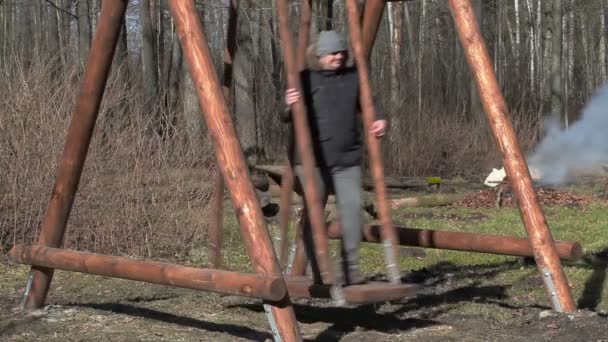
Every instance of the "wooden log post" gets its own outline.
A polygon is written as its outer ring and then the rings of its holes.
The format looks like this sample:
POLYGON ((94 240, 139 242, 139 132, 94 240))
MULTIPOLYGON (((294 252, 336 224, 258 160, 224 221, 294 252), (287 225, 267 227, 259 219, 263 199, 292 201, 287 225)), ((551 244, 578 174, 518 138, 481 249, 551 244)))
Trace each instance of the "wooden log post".
MULTIPOLYGON (((268 276, 282 276, 281 269, 274 251, 262 212, 251 179, 231 118, 221 87, 219 80, 214 68, 206 38, 196 11, 193 0, 170 0, 169 5, 191 74, 198 94, 200 105, 203 110, 205 121, 213 139, 217 159, 229 192, 232 204, 239 221, 244 245, 251 260, 254 272, 268 276)), ((278 332, 283 341, 298 341, 302 339, 291 302, 287 296, 282 301, 273 303, 271 309, 278 332)))
MULTIPOLYGON (((312 227, 315 255, 322 281, 327 284, 335 284, 335 275, 332 269, 328 249, 328 242, 320 195, 316 184, 315 159, 312 149, 311 133, 308 124, 306 107, 303 101, 298 101, 291 107, 296 137, 296 143, 302 162, 304 170, 304 181, 306 190, 304 192, 308 213, 312 227)), ((279 27, 281 44, 288 77, 288 87, 302 93, 301 83, 295 59, 291 34, 289 29, 287 4, 285 0, 276 0, 277 14, 279 18, 279 27)))
MULTIPOLYGON (((292 209, 292 197, 295 181, 293 166, 290 160, 284 171, 281 180, 281 191, 279 221, 279 225, 281 241, 280 254, 283 262, 288 263, 287 258, 287 251, 288 247, 287 234, 290 214, 292 209)), ((298 40, 297 63, 299 71, 306 69, 306 61, 309 42, 310 31, 312 12, 312 5, 310 0, 302 0, 301 4, 298 40)), ((307 259, 303 250, 297 251, 304 244, 300 241, 295 241, 296 252, 292 261, 292 266, 290 274, 297 275, 304 275, 306 268, 307 259)), ((296 233, 296 239, 302 237, 301 233, 296 233)), ((295 229, 302 229, 301 225, 297 224, 295 229)), ((293 139, 291 143, 296 143, 293 139)))
POLYGON ((383 237, 385 248, 385 259, 389 278, 392 283, 401 283, 401 277, 399 269, 400 255, 398 245, 398 238, 392 223, 390 208, 387 201, 386 187, 384 181, 384 172, 382 163, 381 148, 379 139, 371 133, 371 127, 376 115, 373 103, 371 88, 369 80, 367 59, 361 41, 361 29, 359 23, 359 15, 356 0, 347 0, 347 4, 350 34, 359 76, 361 98, 361 102, 366 140, 369 153, 371 171, 374 181, 376 194, 378 201, 379 217, 383 227, 383 237))
MULTIPOLYGON (((219 169, 214 180, 213 206, 209 232, 209 262, 213 267, 218 268, 222 265, 222 252, 221 252, 223 240, 223 210, 224 190, 225 186, 223 177, 219 169)), ((237 5, 237 0, 230 0, 229 5, 229 13, 226 46, 224 50, 223 62, 224 66, 222 84, 223 82, 222 90, 227 103, 232 103, 231 94, 231 87, 233 76, 233 59, 236 43, 237 5)))
POLYGON ((369 60, 376 38, 378 29, 383 16, 383 13, 386 6, 386 0, 366 0, 364 9, 361 28, 362 32, 362 41, 363 51, 366 59, 369 60))
MULTIPOLYGON (((55 183, 41 227, 37 243, 38 246, 59 247, 62 243, 65 229, 78 187, 98 113, 122 24, 128 0, 105 0, 102 5, 100 17, 93 41, 75 108, 66 137, 63 153, 58 169, 55 183)), ((33 266, 30 275, 24 296, 24 307, 29 308, 39 308, 44 304, 53 275, 53 270, 49 268, 33 266)))
POLYGON ((533 250, 538 269, 544 282, 554 310, 560 312, 573 312, 577 310, 549 228, 533 187, 533 182, 525 159, 522 153, 513 127, 508 118, 507 106, 496 78, 491 61, 477 22, 470 0, 449 0, 449 4, 460 39, 468 62, 475 80, 486 115, 493 133, 503 157, 503 162, 511 186, 518 200, 518 205, 525 228, 533 250))

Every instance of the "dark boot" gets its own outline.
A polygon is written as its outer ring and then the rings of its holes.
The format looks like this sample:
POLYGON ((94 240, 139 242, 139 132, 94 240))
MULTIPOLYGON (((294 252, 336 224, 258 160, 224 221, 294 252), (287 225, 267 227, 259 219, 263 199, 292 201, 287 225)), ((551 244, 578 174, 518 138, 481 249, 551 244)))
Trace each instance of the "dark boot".
POLYGON ((358 267, 353 267, 351 266, 346 269, 344 276, 344 285, 347 286, 355 285, 359 285, 367 283, 367 278, 359 271, 358 267))

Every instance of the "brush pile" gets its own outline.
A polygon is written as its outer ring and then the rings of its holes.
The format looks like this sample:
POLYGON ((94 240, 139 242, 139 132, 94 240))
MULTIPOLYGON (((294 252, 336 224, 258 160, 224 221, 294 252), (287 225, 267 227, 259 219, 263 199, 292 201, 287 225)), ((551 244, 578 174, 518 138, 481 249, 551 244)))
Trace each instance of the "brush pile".
MULTIPOLYGON (((458 208, 481 208, 504 207, 517 207, 516 196, 507 182, 503 182, 497 187, 492 189, 482 190, 476 193, 467 195, 464 199, 451 205, 451 207, 458 208)), ((555 189, 542 187, 535 187, 537 198, 541 205, 572 206, 584 206, 597 199, 594 195, 586 195, 576 194, 566 191, 559 191, 555 189)))

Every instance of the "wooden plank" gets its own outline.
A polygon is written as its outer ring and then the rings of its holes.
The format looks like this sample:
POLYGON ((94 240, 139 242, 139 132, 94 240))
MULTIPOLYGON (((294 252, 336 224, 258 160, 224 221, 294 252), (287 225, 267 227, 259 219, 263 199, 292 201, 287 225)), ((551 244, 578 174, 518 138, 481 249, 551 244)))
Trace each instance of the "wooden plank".
MULTIPOLYGON (((354 285, 343 288, 343 294, 347 303, 352 304, 366 304, 390 301, 398 300, 414 295, 421 287, 415 284, 393 284, 386 282, 368 282, 370 283, 359 285, 354 285)), ((291 299, 314 298, 330 298, 330 285, 323 285, 313 284, 307 277, 287 277, 286 281, 289 295, 291 299)))

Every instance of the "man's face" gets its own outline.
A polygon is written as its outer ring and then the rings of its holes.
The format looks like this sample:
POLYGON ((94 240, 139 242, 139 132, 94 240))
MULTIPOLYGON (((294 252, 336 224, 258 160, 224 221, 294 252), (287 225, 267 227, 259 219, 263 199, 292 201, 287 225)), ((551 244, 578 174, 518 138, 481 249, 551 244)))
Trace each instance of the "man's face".
POLYGON ((336 70, 344 66, 347 58, 347 51, 338 51, 336 52, 319 57, 319 63, 322 69, 327 70, 336 70))

